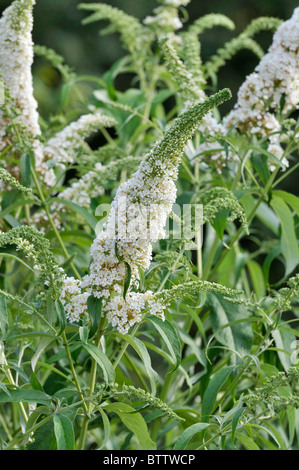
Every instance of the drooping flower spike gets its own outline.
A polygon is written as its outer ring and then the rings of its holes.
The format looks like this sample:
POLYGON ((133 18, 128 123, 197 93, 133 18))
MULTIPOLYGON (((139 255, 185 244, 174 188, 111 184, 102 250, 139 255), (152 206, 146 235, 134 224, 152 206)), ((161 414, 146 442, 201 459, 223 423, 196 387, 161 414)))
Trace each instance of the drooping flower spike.
POLYGON ((91 261, 89 274, 85 276, 79 289, 79 282, 72 278, 67 278, 61 299, 69 321, 76 322, 87 311, 87 300, 90 294, 103 300, 103 311, 111 325, 116 327, 120 333, 127 333, 129 328, 142 319, 142 312, 146 309, 152 314, 163 317, 165 306, 161 301, 154 301, 152 292, 139 293, 132 289, 138 287, 139 269, 146 269, 151 262, 152 250, 151 242, 165 237, 165 225, 176 198, 175 182, 181 157, 188 141, 197 128, 201 119, 214 107, 231 97, 230 91, 226 89, 189 109, 181 115, 163 137, 143 159, 138 169, 129 180, 120 186, 115 196, 105 228, 94 241, 91 248, 91 261), (141 207, 145 213, 150 212, 150 225, 146 217, 145 223, 141 207))
MULTIPOLYGON (((0 20, 0 72, 1 78, 4 82, 10 97, 9 107, 11 108, 10 116, 6 115, 9 111, 0 106, 0 151, 10 148, 12 152, 17 149, 19 133, 14 130, 16 126, 20 126, 22 134, 26 134, 28 138, 26 151, 33 150, 35 158, 35 168, 46 185, 50 187, 54 186, 56 182, 56 176, 54 170, 55 165, 74 163, 76 152, 84 143, 84 138, 103 127, 109 127, 115 125, 115 120, 99 113, 89 114, 81 116, 77 122, 72 123, 52 138, 44 145, 40 142, 41 131, 39 120, 38 106, 33 94, 33 83, 31 69, 33 61, 33 43, 32 39, 33 17, 33 7, 37 1, 33 0, 15 0, 4 12, 0 20), (13 112, 13 120, 15 125, 12 129, 14 135, 8 129, 13 112), (51 160, 51 164, 47 163, 51 160)), ((9 168, 14 176, 19 177, 19 166, 9 168)), ((7 164, 7 157, 1 164, 6 168, 7 164)))
MULTIPOLYGON (((12 101, 11 105, 17 108, 18 112, 18 117, 14 120, 21 125, 25 131, 32 136, 32 144, 35 156, 37 171, 43 172, 43 159, 42 144, 35 138, 41 135, 41 130, 39 124, 39 117, 37 109, 37 103, 33 94, 33 83, 31 69, 33 61, 33 43, 32 38, 33 16, 33 7, 36 0, 15 0, 4 12, 0 20, 0 73, 9 91, 12 101)), ((6 130, 9 122, 2 109, 0 109, 0 151, 12 144, 11 139, 6 130)))
MULTIPOLYGON (((227 130, 234 125, 243 132, 247 132, 262 137, 269 136, 269 142, 268 151, 281 160, 283 156, 283 150, 280 144, 280 137, 281 125, 276 114, 281 113, 286 116, 294 109, 298 109, 299 99, 299 8, 296 8, 291 19, 281 24, 274 35, 272 44, 267 53, 262 59, 253 73, 248 76, 238 92, 238 100, 234 108, 224 120, 227 130)), ((283 159, 283 164, 288 165, 287 159, 283 159)))

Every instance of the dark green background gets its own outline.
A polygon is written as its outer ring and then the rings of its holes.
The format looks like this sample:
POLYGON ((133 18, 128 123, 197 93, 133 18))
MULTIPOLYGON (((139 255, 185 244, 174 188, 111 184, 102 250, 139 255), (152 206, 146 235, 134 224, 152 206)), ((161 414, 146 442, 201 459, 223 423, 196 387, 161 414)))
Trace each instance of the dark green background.
MULTIPOLYGON (((35 17, 33 36, 36 44, 45 45, 54 49, 64 57, 67 63, 73 67, 78 74, 90 74, 99 76, 109 69, 112 64, 125 53, 122 48, 118 34, 100 36, 98 32, 108 24, 102 21, 84 27, 80 22, 87 16, 86 12, 78 10, 79 0, 37 0, 34 13, 35 17)), ((299 6, 299 0, 192 0, 187 7, 190 22, 208 13, 222 13, 230 17, 236 25, 236 31, 228 31, 223 28, 215 28, 206 32, 201 36, 203 60, 205 60, 228 40, 237 35, 249 24, 251 20, 260 16, 274 16, 286 20, 292 15, 294 8, 299 6)), ((59 74, 44 60, 36 59, 34 67, 35 87, 35 94, 39 104, 39 111, 42 116, 47 117, 59 110, 59 93, 61 82, 59 74)), ((217 88, 229 87, 233 94, 233 99, 221 108, 224 113, 230 108, 236 99, 237 91, 247 74, 251 73, 259 61, 250 51, 242 50, 227 65, 220 70, 217 88)), ((122 9, 128 13, 142 19, 149 14, 159 3, 155 0, 107 0, 106 3, 122 9)), ((259 34, 255 37, 266 51, 272 40, 272 31, 259 34)), ((117 87, 121 89, 130 86, 131 77, 122 77, 117 82, 117 87)), ((0 13, 11 4, 13 0, 0 0, 0 13)))
MULTIPOLYGON (((113 62, 123 54, 119 39, 116 34, 102 37, 98 33, 99 29, 105 26, 105 22, 84 26, 80 24, 86 13, 77 9, 80 0, 38 0, 35 9, 34 42, 38 44, 42 44, 53 48, 65 57, 67 62, 75 68, 77 72, 100 74, 107 70, 113 62)), ((235 32, 224 31, 221 27, 208 32, 202 38, 203 45, 202 52, 205 59, 218 47, 222 45, 224 41, 239 33, 252 19, 262 15, 275 16, 284 19, 289 19, 295 7, 299 6, 299 2, 295 0, 201 0, 192 0, 187 9, 191 21, 207 13, 216 12, 228 15, 235 23, 237 27, 235 32)), ((223 85, 231 87, 234 92, 246 75, 251 72, 257 62, 250 52, 242 51, 237 56, 221 73, 219 79, 219 88, 223 85)), ((142 18, 151 13, 152 9, 159 4, 154 0, 109 0, 105 3, 116 6, 137 17, 142 18)), ((271 32, 257 37, 266 49, 271 39, 271 32)), ((12 0, 0 0, 0 12, 10 4, 12 0)))

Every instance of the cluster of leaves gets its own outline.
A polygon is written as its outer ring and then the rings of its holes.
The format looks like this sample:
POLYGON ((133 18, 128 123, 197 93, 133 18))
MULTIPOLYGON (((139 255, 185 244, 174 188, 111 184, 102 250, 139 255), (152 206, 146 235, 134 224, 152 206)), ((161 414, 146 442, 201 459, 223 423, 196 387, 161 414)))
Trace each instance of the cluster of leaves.
MULTIPOLYGON (((35 171, 30 138, 23 130, 11 125, 10 131, 17 139, 16 160, 21 182, 2 169, 0 176, 6 187, 1 197, 0 272, 0 438, 3 449, 108 449, 112 445, 114 449, 293 449, 299 434, 297 344, 298 304, 298 275, 293 275, 299 263, 299 197, 285 190, 284 184, 299 165, 293 163, 298 148, 298 124, 296 120, 283 124, 288 140, 286 153, 292 164, 287 171, 278 164, 273 174, 269 170, 272 156, 263 149, 263 142, 246 135, 215 137, 221 151, 234 151, 238 158, 235 172, 226 167, 220 174, 213 165, 183 157, 177 182, 178 204, 203 204, 203 230, 196 245, 170 237, 154 244, 154 259, 146 272, 140 272, 140 291, 152 290, 156 299, 167 303, 166 320, 148 315, 126 335, 121 335, 106 323, 100 299, 88 298, 88 315, 79 324, 68 324, 59 297, 63 272, 80 280, 89 269, 89 249, 99 222, 96 209, 101 204, 110 203, 119 185, 135 171, 142 155, 151 150, 181 112, 183 99, 197 102, 203 89, 217 91, 216 72, 241 48, 248 48, 260 57, 264 53, 252 36, 261 30, 274 30, 279 20, 261 18, 250 25, 239 38, 232 40, 205 64, 201 64, 199 36, 208 28, 221 26, 233 30, 233 23, 222 15, 209 15, 200 19, 179 37, 180 50, 134 18, 106 4, 80 5, 92 14, 84 23, 107 19, 112 24, 104 32, 118 31, 127 54, 101 77, 77 76, 54 51, 38 46, 35 51, 58 69, 64 81, 57 115, 43 118, 43 132, 48 138, 90 107, 103 110, 117 121, 113 133, 104 129, 92 140, 89 153, 79 148, 75 163, 58 172, 56 188, 48 188, 35 171), (89 208, 64 200, 65 211, 56 213, 51 210, 61 191, 92 169, 97 161, 103 164, 93 180, 99 187, 98 197, 92 197, 89 208), (30 227, 34 215, 42 210, 47 216, 42 233, 30 227), (117 89, 118 78, 133 73, 132 86, 123 92, 117 89), (62 231, 55 223, 59 215, 62 231), (26 262, 17 252, 22 248, 26 262)), ((194 141, 198 143, 206 137, 195 131, 194 141)), ((166 153, 169 142, 164 139, 162 151, 166 153)), ((14 120, 4 104, 5 116, 14 120)))

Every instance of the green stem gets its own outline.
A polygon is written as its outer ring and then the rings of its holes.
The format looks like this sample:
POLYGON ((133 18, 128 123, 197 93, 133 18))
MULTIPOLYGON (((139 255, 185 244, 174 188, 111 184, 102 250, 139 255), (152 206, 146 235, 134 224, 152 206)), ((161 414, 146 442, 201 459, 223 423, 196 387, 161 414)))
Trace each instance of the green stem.
POLYGON ((232 424, 228 424, 220 433, 218 433, 212 437, 207 441, 205 442, 195 450, 202 450, 208 445, 213 442, 213 441, 219 437, 221 437, 226 431, 230 429, 231 425, 232 424))
MULTIPOLYGON (((247 371, 251 364, 253 360, 252 358, 248 358, 248 359, 244 365, 239 373, 232 382, 226 391, 226 392, 221 398, 216 405, 213 412, 218 408, 221 406, 225 399, 230 393, 241 378, 243 374, 247 371)), ((259 351, 260 349, 268 338, 273 330, 272 326, 267 332, 260 342, 256 347, 253 353, 255 356, 259 351)))
MULTIPOLYGON (((249 224, 254 217, 260 205, 264 200, 274 181, 276 176, 280 169, 279 166, 273 173, 268 181, 267 185, 266 185, 265 189, 260 196, 255 206, 252 210, 247 219, 249 224)), ((233 247, 235 243, 243 232, 245 230, 241 226, 232 239, 228 250, 223 251, 222 255, 211 271, 208 279, 212 279, 213 277, 228 254, 233 247)))
POLYGON ((133 371, 136 375, 140 383, 144 389, 144 390, 149 391, 146 382, 142 376, 141 372, 140 371, 137 367, 136 365, 131 358, 128 353, 125 353, 125 356, 126 360, 133 371))
MULTIPOLYGON (((173 376, 172 374, 168 373, 168 375, 167 375, 160 394, 160 399, 164 402, 166 402, 168 393, 171 383, 173 376)), ((161 428, 161 418, 157 418, 154 422, 152 428, 152 434, 151 432, 152 440, 155 442, 157 439, 159 431, 161 428)))
POLYGON ((76 386, 77 389, 80 397, 83 402, 83 406, 85 413, 88 413, 88 408, 84 400, 84 396, 82 392, 81 388, 73 363, 67 339, 65 332, 62 333, 63 342, 66 353, 70 367, 76 386))
POLYGON ((21 437, 18 436, 13 439, 5 449, 6 450, 8 450, 13 449, 13 448, 15 445, 26 437, 29 436, 35 432, 38 428, 42 426, 47 422, 52 420, 53 419, 53 415, 51 414, 45 418, 25 432, 21 437))
POLYGON ((273 184, 273 188, 274 188, 278 185, 287 177, 299 167, 299 162, 298 162, 291 168, 287 171, 273 184))
POLYGON ((184 254, 185 250, 185 245, 180 251, 177 258, 174 263, 171 267, 161 283, 156 293, 158 293, 162 291, 166 283, 169 278, 174 272, 180 259, 184 254))
MULTIPOLYGON (((14 380, 10 369, 6 358, 3 349, 2 354, 2 358, 4 367, 4 371, 9 383, 14 386, 16 386, 16 384, 14 380)), ((21 402, 18 403, 22 415, 24 419, 25 423, 27 423, 28 419, 27 413, 25 409, 24 404, 21 402)))
MULTIPOLYGON (((81 430, 78 446, 78 450, 84 450, 90 418, 91 411, 92 413, 93 405, 91 401, 87 410, 87 412, 84 417, 81 430)), ((90 378, 89 391, 88 396, 89 398, 93 395, 96 383, 97 362, 93 358, 91 367, 90 378)), ((102 316, 100 322, 97 334, 95 341, 95 346, 99 348, 101 338, 103 334, 103 330, 104 326, 105 318, 106 317, 102 316)))
POLYGON ((4 418, 0 412, 0 422, 3 428, 3 429, 7 436, 10 441, 13 439, 13 438, 10 432, 6 422, 4 418))
MULTIPOLYGON (((125 342, 122 347, 113 365, 114 369, 117 367, 125 352, 129 345, 129 343, 127 342, 125 342)), ((131 336, 135 336, 141 324, 141 322, 136 324, 135 325, 130 333, 131 336)))
POLYGON ((203 279, 207 279, 212 266, 217 249, 219 244, 219 240, 215 232, 215 237, 209 253, 207 258, 204 264, 203 277, 203 279))
MULTIPOLYGON (((61 237, 57 228, 52 218, 48 205, 41 188, 37 177, 35 173, 36 172, 32 170, 32 174, 34 182, 40 198, 43 204, 48 218, 51 226, 59 243, 66 258, 69 260, 70 256, 61 237)), ((77 279, 81 280, 81 277, 78 271, 74 265, 73 262, 70 262, 70 266, 74 273, 77 278, 77 279)))

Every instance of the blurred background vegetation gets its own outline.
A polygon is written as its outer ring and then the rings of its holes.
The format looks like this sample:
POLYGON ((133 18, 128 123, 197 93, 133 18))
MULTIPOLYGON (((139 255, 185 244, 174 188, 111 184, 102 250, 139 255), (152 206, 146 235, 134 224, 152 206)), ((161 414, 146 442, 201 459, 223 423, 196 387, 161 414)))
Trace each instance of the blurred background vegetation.
MULTIPOLYGON (((55 49, 78 74, 101 75, 110 68, 113 63, 124 54, 117 34, 106 36, 99 36, 99 30, 107 25, 103 22, 84 26, 80 23, 87 13, 83 11, 79 11, 77 7, 81 0, 38 0, 35 9, 34 42, 55 49)), ((236 24, 236 30, 232 32, 221 28, 216 28, 205 33, 202 37, 202 53, 203 59, 207 58, 226 41, 239 34, 252 19, 261 16, 274 16, 285 20, 290 17, 294 9, 298 4, 297 0, 205 0, 192 0, 186 9, 190 22, 207 13, 223 13, 230 17, 236 24)), ((41 59, 36 59, 34 69, 36 98, 39 102, 41 115, 49 115, 56 107, 55 89, 58 90, 60 86, 60 76, 47 62, 41 59), (54 98, 49 101, 49 91, 54 98)), ((225 67, 221 69, 218 87, 230 87, 235 97, 237 91, 245 76, 252 71, 257 64, 257 59, 251 52, 243 50, 225 67)), ((156 0, 107 0, 106 3, 119 8, 141 19, 147 16, 158 4, 156 0)), ((272 33, 262 33, 257 38, 266 51, 271 41, 272 33)), ((0 0, 0 15, 6 7, 10 5, 12 0, 0 0)), ((125 88, 128 84, 125 77, 118 85, 125 88)))
MULTIPOLYGON (((46 46, 53 49, 65 58, 65 62, 79 75, 91 75, 100 77, 120 58, 126 53, 122 48, 119 36, 115 34, 102 36, 98 33, 109 24, 105 22, 93 23, 87 26, 82 26, 82 20, 87 16, 87 12, 79 10, 78 6, 84 0, 37 0, 35 8, 35 19, 33 37, 35 44, 46 46)), ((227 41, 236 36, 255 18, 262 16, 273 16, 286 20, 291 17, 293 11, 299 4, 298 0, 191 0, 183 16, 185 27, 196 19, 208 13, 221 13, 226 15, 234 21, 236 28, 233 32, 219 27, 205 32, 201 37, 203 61, 208 58, 227 41)), ((39 111, 41 118, 48 120, 51 115, 59 113, 65 115, 65 109, 60 105, 63 101, 62 76, 45 60, 36 56, 34 64, 34 83, 35 95, 39 105, 39 111)), ((220 69, 217 88, 230 87, 234 98, 220 108, 223 113, 228 112, 236 99, 238 89, 248 74, 252 72, 258 62, 257 57, 247 50, 242 50, 224 67, 220 69)), ((158 4, 157 0, 105 0, 108 4, 119 8, 130 14, 142 19, 149 15, 158 4)), ((272 32, 263 32, 255 37, 266 52, 272 40, 272 32)), ((96 84, 86 81, 81 81, 77 87, 83 96, 89 97, 96 84)), ((131 86, 132 76, 121 75, 116 82, 117 87, 121 92, 131 86)), ((72 96, 71 101, 74 113, 82 108, 82 100, 72 96)), ((0 13, 11 4, 13 0, 0 0, 0 13)), ((297 192, 296 175, 287 182, 297 192)), ((86 4, 97 0, 85 0, 86 4)))

